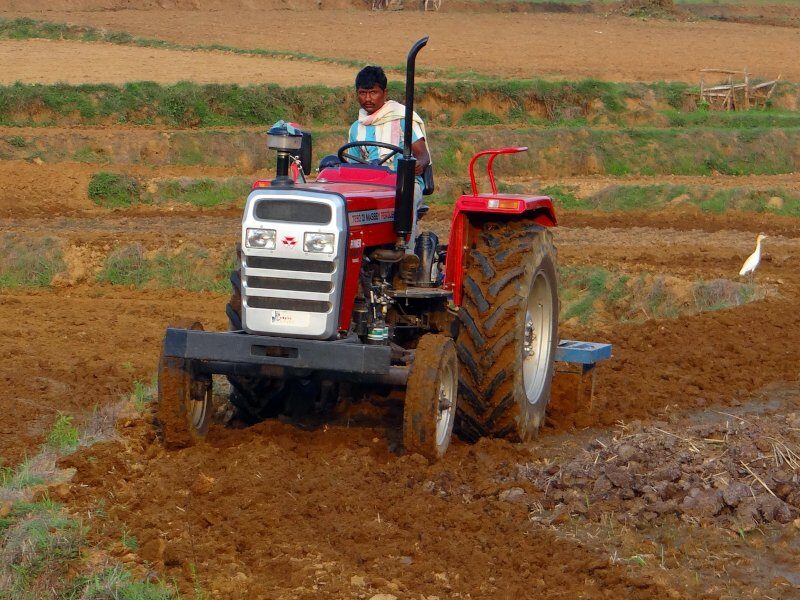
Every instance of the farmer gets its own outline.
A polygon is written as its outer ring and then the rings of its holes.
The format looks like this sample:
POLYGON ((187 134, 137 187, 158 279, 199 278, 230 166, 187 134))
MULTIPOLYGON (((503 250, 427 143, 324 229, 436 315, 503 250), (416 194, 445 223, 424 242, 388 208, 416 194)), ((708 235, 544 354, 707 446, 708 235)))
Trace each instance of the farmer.
MULTIPOLYGON (((405 108, 403 104, 388 99, 387 78, 381 66, 367 66, 356 75, 355 85, 360 108, 358 118, 349 129, 349 142, 382 142, 402 147, 404 142, 405 108)), ((422 202, 422 193, 423 185, 422 174, 425 168, 431 161, 425 137, 425 128, 422 119, 414 111, 412 129, 412 152, 416 160, 416 179, 412 230, 408 252, 412 254, 417 234, 416 214, 422 202)), ((392 151, 372 146, 357 148, 364 160, 377 161, 392 151)), ((399 155, 395 155, 389 167, 395 170, 399 155)))

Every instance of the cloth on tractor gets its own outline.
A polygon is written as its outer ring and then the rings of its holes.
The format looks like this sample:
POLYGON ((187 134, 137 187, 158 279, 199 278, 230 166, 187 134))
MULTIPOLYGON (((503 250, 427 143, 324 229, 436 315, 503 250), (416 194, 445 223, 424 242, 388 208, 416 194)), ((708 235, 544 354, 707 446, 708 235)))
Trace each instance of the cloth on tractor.
MULTIPOLYGON (((404 129, 405 105, 393 100, 388 100, 382 107, 370 115, 364 109, 360 109, 358 119, 351 127, 349 141, 373 141, 391 144, 402 147, 404 129)), ((427 141, 424 122, 418 114, 413 112, 412 143, 424 138, 430 156, 430 150, 427 141)), ((366 160, 378 159, 390 151, 377 148, 365 148, 364 150, 376 155, 364 156, 366 160)), ((396 169, 396 163, 391 166, 396 169)))
MULTIPOLYGON (((405 119, 405 105, 393 100, 387 100, 382 107, 370 115, 363 109, 359 109, 358 120, 351 126, 349 134, 349 141, 373 141, 391 144, 403 147, 403 142, 405 119)), ((414 242, 418 234, 417 212, 422 204, 424 183, 421 176, 417 176, 416 181, 414 199, 414 214, 409 246, 406 253, 413 254, 414 242)), ((417 113, 413 111, 412 118, 412 144, 423 138, 430 157, 430 150, 427 143, 424 122, 417 113)), ((378 160, 390 151, 385 149, 374 147, 365 148, 359 148, 365 160, 378 160)), ((399 155, 395 155, 391 167, 396 171, 396 165, 399 155)))

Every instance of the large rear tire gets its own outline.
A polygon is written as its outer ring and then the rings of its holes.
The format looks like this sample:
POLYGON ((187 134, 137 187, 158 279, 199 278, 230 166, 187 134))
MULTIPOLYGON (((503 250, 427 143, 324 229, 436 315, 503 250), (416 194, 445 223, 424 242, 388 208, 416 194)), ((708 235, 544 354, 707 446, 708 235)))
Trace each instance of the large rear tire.
POLYGON ((509 438, 514 441, 527 441, 538 432, 549 403, 555 352, 558 341, 558 310, 556 252, 549 229, 528 220, 486 221, 481 227, 473 247, 466 258, 463 301, 458 314, 460 329, 456 346, 461 366, 458 430, 462 437, 472 441, 485 436, 509 438))
MULTIPOLYGON (((197 375, 193 374, 188 363, 183 359, 165 355, 163 347, 158 370, 158 387, 156 417, 164 446, 171 449, 186 447, 204 440, 208 431, 213 411, 212 398, 212 381, 210 375, 197 375)), ((192 329, 203 329, 199 322, 195 322, 187 325, 169 325, 173 327, 192 329)))
POLYGON ((452 339, 442 335, 428 334, 422 337, 417 346, 407 385, 404 409, 403 443, 408 453, 418 453, 433 461, 442 459, 449 445, 455 419, 458 385, 458 360, 452 339))

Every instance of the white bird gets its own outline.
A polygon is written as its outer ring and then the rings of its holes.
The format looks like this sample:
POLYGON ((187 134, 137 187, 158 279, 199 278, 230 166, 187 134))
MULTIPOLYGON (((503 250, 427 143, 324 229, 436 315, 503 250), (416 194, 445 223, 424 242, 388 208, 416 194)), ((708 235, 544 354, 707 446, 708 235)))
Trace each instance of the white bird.
POLYGON ((762 233, 759 233, 756 239, 756 247, 753 253, 745 261, 739 273, 740 276, 748 275, 753 273, 759 264, 761 255, 761 243, 767 236, 762 233))

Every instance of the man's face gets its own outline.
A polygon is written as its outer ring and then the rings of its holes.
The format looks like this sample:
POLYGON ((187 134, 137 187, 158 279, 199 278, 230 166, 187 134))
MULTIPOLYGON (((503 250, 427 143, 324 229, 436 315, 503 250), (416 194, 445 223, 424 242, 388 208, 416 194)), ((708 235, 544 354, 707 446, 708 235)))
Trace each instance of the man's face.
POLYGON ((368 114, 372 114, 384 105, 388 98, 388 90, 381 89, 379 85, 375 84, 370 88, 357 88, 357 95, 359 104, 368 114))

